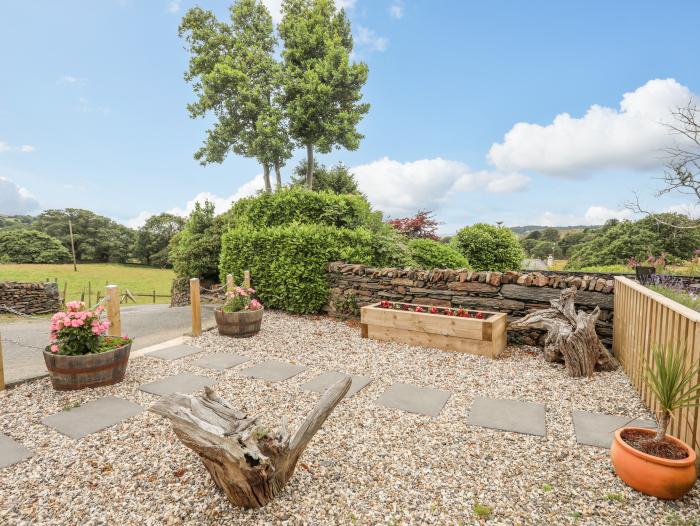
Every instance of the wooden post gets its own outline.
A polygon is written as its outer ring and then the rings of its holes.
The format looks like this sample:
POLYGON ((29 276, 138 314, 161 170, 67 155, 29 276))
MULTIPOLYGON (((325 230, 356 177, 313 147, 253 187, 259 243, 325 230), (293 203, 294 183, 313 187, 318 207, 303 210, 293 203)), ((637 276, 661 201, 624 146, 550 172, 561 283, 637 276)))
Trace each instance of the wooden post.
POLYGON ((104 288, 106 289, 107 305, 107 317, 110 322, 110 326, 107 333, 112 336, 121 336, 120 304, 120 299, 119 290, 117 285, 108 285, 104 288))
POLYGON ((64 282, 63 293, 63 302, 64 308, 66 303, 67 287, 67 282, 68 281, 64 282))
POLYGON ((201 335, 202 331, 201 324, 201 314, 200 291, 200 283, 198 278, 190 278, 190 298, 192 314, 192 335, 196 337, 201 335))
POLYGON ((77 273, 76 258, 74 244, 74 239, 71 220, 69 218, 69 229, 71 245, 73 262, 74 269, 77 273))
POLYGON ((154 288, 153 293, 153 304, 157 303, 156 302, 156 292, 154 288))
POLYGON ((251 288, 251 277, 250 272, 251 271, 248 270, 244 271, 244 280, 243 287, 246 288, 251 288))
POLYGON ((4 372, 3 360, 2 341, 1 334, 0 337, 0 391, 5 389, 4 372))
POLYGON ((226 291, 229 292, 233 291, 235 285, 232 274, 227 274, 226 279, 226 291))

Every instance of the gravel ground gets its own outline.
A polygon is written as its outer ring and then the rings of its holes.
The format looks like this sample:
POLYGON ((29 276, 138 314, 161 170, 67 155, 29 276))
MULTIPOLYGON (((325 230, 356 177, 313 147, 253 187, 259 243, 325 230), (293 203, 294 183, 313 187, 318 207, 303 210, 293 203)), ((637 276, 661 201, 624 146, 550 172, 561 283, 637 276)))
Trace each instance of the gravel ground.
POLYGON ((430 524, 598 524, 643 525, 700 523, 700 488, 698 484, 683 500, 668 503, 633 492, 613 474, 607 450, 576 446, 570 412, 578 409, 647 418, 651 417, 622 372, 597 374, 593 379, 569 379, 561 366, 545 363, 537 352, 523 348, 509 348, 505 356, 497 360, 360 339, 358 329, 328 318, 300 317, 266 311, 262 332, 249 340, 231 340, 210 332, 192 341, 205 351, 171 363, 147 357, 134 359, 121 385, 70 393, 54 392, 46 378, 0 393, 0 429, 36 452, 32 459, 0 471, 0 524, 107 525, 430 524), (261 424, 276 428, 282 415, 289 415, 292 429, 305 416, 319 395, 299 390, 298 386, 328 369, 373 377, 374 381, 352 398, 341 403, 305 452, 295 474, 282 495, 262 510, 242 510, 232 507, 214 485, 197 456, 176 439, 167 421, 147 412, 97 434, 74 441, 39 423, 41 418, 78 402, 82 403, 108 395, 119 396, 149 407, 158 397, 136 390, 137 385, 179 372, 191 372, 217 379, 217 392, 248 413, 261 415, 261 424), (547 407, 547 438, 541 438, 471 427, 465 423, 469 408, 476 395, 544 403, 547 407), (452 396, 437 419, 377 406, 374 401, 394 381, 452 391, 452 396), (272 358, 308 366, 308 370, 284 382, 272 383, 240 377, 238 370, 272 358), (249 356, 252 361, 224 372, 204 370, 189 365, 205 353, 230 352, 249 356), (489 507, 489 518, 478 517, 474 505, 489 507))

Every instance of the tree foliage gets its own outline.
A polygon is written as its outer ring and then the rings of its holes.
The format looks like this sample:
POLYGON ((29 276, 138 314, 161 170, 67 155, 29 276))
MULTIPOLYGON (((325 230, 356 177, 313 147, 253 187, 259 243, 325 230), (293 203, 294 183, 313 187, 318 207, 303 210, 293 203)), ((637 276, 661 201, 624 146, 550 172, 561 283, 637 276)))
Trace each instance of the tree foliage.
POLYGON ((67 250, 71 251, 71 244, 69 228, 69 218, 72 224, 76 256, 79 261, 100 262, 114 262, 123 263, 129 261, 135 237, 135 232, 127 227, 119 224, 108 218, 83 209, 65 208, 67 209, 49 209, 39 214, 31 225, 32 229, 39 230, 60 241, 67 250))
POLYGON ((462 255, 467 259, 474 270, 481 271, 498 271, 519 270, 525 255, 516 235, 509 229, 505 227, 489 225, 481 223, 466 227, 458 231, 453 239, 453 243, 462 255))
POLYGON ((433 217, 433 211, 422 210, 412 217, 399 218, 390 220, 387 222, 400 233, 408 238, 422 238, 436 240, 440 238, 436 234, 438 223, 433 217))
POLYGON ((69 261, 70 255, 67 249, 62 245, 60 241, 42 232, 29 229, 2 229, 0 233, 0 262, 5 263, 64 263, 69 261))
POLYGON ((134 251, 134 256, 144 263, 152 266, 165 267, 171 265, 168 255, 168 249, 170 241, 174 235, 178 233, 185 226, 185 219, 168 213, 162 213, 148 218, 144 225, 138 229, 135 242, 134 251))
POLYGON ((283 0, 282 7, 283 18, 278 28, 285 46, 282 52, 284 75, 284 107, 289 120, 290 135, 299 145, 307 147, 307 188, 313 188, 313 149, 325 154, 335 147, 342 147, 352 150, 357 149, 363 136, 357 131, 357 125, 369 109, 369 104, 360 102, 362 97, 361 90, 367 79, 368 69, 365 63, 351 63, 350 58, 353 48, 350 24, 343 9, 337 12, 333 0, 283 0))
MULTIPOLYGON (((346 166, 341 162, 330 168, 327 167, 314 161, 312 190, 317 191, 326 191, 337 194, 359 194, 358 186, 354 176, 346 166)), ((306 186, 306 171, 307 167, 305 161, 301 161, 294 169, 291 181, 291 186, 306 186)))
POLYGON ((181 277, 215 279, 218 274, 218 267, 221 244, 221 237, 225 227, 225 222, 223 218, 215 216, 215 208, 213 203, 206 201, 203 205, 197 202, 183 229, 172 237, 169 247, 170 260, 177 275, 181 277))

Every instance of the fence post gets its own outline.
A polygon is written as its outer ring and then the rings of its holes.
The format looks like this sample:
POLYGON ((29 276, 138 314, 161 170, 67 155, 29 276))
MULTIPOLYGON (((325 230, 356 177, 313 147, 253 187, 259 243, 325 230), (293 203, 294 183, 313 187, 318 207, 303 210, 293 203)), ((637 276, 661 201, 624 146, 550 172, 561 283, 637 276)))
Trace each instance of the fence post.
POLYGON ((251 278, 250 271, 245 269, 244 274, 244 282, 243 284, 244 288, 251 288, 251 278))
POLYGON ((3 358, 2 343, 2 339, 0 334, 0 391, 5 390, 4 371, 3 358))
POLYGON ((201 314, 200 291, 200 284, 198 278, 190 278, 190 298, 192 314, 192 333, 194 337, 200 336, 202 332, 201 325, 201 314))
POLYGON ((119 290, 117 285, 108 285, 104 288, 106 289, 107 305, 107 317, 110 322, 110 326, 107 333, 112 336, 121 336, 120 304, 119 290))
POLYGON ((154 288, 153 293, 153 304, 157 303, 156 302, 156 291, 154 288))
POLYGON ((226 279, 226 291, 228 292, 232 292, 235 286, 235 285, 232 274, 227 274, 226 279))

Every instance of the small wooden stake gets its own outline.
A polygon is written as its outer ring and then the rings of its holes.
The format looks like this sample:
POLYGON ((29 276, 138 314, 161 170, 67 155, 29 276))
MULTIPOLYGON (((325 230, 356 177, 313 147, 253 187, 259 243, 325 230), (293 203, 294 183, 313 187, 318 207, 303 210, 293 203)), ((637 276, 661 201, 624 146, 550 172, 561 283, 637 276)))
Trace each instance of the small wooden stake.
POLYGON ((200 284, 198 278, 190 278, 190 297, 192 313, 192 335, 196 337, 201 335, 202 331, 201 324, 201 314, 200 291, 200 284))
POLYGON ((251 278, 250 271, 246 270, 245 272, 244 270, 244 280, 243 284, 244 288, 251 288, 251 278))
POLYGON ((120 298, 118 286, 114 285, 108 285, 104 288, 106 289, 107 305, 107 317, 110 322, 110 326, 108 330, 108 335, 115 336, 121 336, 120 304, 120 298))
POLYGON ((74 269, 77 273, 76 259, 74 243, 74 239, 71 220, 69 218, 69 229, 71 245, 73 262, 74 269))
POLYGON ((235 286, 234 280, 232 274, 227 274, 226 279, 226 288, 227 292, 232 292, 235 286))
POLYGON ((66 303, 67 287, 67 282, 68 281, 64 282, 63 293, 63 299, 62 301, 63 303, 64 308, 66 303))
POLYGON ((155 305, 156 301, 156 292, 154 288, 153 293, 153 302, 155 305))
POLYGON ((0 390, 5 390, 4 371, 3 358, 2 343, 2 339, 0 334, 0 390))

